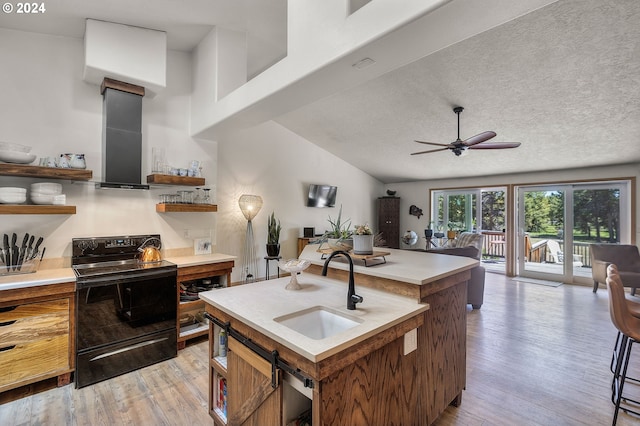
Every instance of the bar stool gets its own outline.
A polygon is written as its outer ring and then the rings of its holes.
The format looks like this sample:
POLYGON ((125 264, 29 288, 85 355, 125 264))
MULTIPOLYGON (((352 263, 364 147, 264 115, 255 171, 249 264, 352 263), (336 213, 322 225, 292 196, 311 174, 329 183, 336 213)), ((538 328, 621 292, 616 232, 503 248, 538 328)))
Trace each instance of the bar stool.
POLYGON ((633 316, 629 311, 622 283, 619 276, 612 271, 607 277, 606 282, 609 292, 609 308, 611 320, 622 336, 620 347, 618 351, 618 359, 616 364, 612 386, 612 401, 615 405, 614 417, 612 424, 616 424, 619 411, 622 407, 622 410, 640 416, 640 412, 635 411, 625 406, 621 407, 622 402, 640 405, 640 402, 623 396, 624 387, 627 377, 628 366, 632 348, 634 343, 640 342, 640 319, 633 316))
MULTIPOLYGON (((619 330, 618 332, 613 352, 610 367, 610 371, 615 374, 615 366, 619 359, 619 352, 623 338, 626 343, 626 336, 625 338, 619 330)), ((637 318, 640 318, 640 303, 630 300, 625 297, 626 303, 628 308, 631 315, 637 318)), ((607 268, 607 276, 614 275, 618 275, 617 265, 611 263, 607 268)), ((626 379, 635 381, 640 382, 640 380, 629 377, 626 379)))

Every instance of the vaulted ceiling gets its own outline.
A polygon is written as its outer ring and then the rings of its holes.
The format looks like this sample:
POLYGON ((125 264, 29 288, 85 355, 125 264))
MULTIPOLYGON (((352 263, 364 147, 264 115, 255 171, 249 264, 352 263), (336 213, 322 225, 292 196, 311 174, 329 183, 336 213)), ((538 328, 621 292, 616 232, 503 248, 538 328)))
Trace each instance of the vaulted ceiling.
MULTIPOLYGON (((477 176, 640 162, 640 3, 636 0, 560 0, 544 7, 451 45, 411 63, 398 65, 394 70, 276 117, 277 122, 386 183, 444 178, 477 176), (457 137, 456 117, 451 108, 463 105, 460 131, 462 140, 490 129, 498 134, 491 141, 515 141, 523 143, 519 148, 507 150, 474 150, 459 158, 449 151, 413 156, 409 154, 429 148, 415 143, 414 139, 443 143, 453 142, 457 137)), ((0 27, 82 38, 85 17, 168 31, 168 48, 190 51, 214 25, 248 32, 253 40, 248 73, 258 73, 283 51, 286 44, 286 0, 236 1, 212 0, 98 1, 69 0, 55 4, 46 2, 49 11, 39 16, 0 15, 0 27)), ((404 44, 400 41, 385 48, 402 49, 404 44)), ((454 20, 449 24, 452 29, 465 23, 454 20)), ((375 60, 375 51, 367 53, 375 60)))
POLYGON ((277 122, 387 183, 405 181, 563 169, 640 161, 640 18, 640 1, 562 0, 470 38, 346 91, 328 97, 279 117, 277 122), (449 151, 412 156, 412 152, 427 150, 428 146, 416 144, 413 139, 444 143, 453 142, 457 137, 456 117, 452 110, 455 105, 463 106, 460 131, 462 140, 490 129, 498 134, 491 141, 515 141, 523 143, 519 148, 506 150, 472 150, 459 158, 449 151))

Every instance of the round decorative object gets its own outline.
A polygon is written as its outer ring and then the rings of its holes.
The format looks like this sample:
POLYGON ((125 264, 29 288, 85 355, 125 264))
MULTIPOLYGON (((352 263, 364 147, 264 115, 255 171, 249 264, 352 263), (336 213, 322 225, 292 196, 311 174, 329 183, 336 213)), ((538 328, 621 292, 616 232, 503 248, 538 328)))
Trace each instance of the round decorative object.
POLYGON ((395 190, 388 190, 386 191, 387 195, 392 197, 395 196, 395 195, 397 191, 395 190))
POLYGON ((298 283, 297 278, 297 274, 301 272, 310 266, 310 262, 306 260, 294 259, 290 259, 285 261, 279 261, 278 264, 279 268, 291 274, 291 279, 285 289, 290 290, 299 290, 303 287, 298 283))
POLYGON ((403 236, 402 238, 402 242, 407 245, 411 246, 416 244, 418 240, 418 236, 416 232, 408 230, 403 236))

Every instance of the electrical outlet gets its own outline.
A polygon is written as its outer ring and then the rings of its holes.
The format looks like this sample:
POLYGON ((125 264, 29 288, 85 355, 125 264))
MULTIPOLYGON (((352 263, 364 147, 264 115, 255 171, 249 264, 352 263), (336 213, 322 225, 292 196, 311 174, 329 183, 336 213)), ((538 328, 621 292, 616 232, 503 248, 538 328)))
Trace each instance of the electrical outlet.
POLYGON ((404 355, 406 355, 412 352, 417 349, 417 328, 407 332, 404 336, 404 355))

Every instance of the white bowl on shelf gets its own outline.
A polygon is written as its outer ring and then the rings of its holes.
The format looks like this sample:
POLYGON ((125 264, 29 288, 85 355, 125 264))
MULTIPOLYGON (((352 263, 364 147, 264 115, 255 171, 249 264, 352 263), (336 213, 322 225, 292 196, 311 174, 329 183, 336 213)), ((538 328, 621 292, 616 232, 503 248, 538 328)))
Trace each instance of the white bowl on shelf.
POLYGON ((26 190, 25 188, 17 187, 0 187, 0 194, 26 194, 26 190))
POLYGON ((45 182, 37 183, 31 184, 31 193, 38 193, 44 195, 57 195, 62 193, 62 185, 57 183, 45 182))
POLYGON ((0 193, 0 203, 5 204, 21 204, 25 202, 26 200, 26 193, 22 194, 18 193, 0 193))
POLYGON ((32 163, 36 159, 36 155, 18 151, 0 150, 0 161, 9 163, 26 164, 32 163))
POLYGON ((44 194, 35 192, 32 192, 30 197, 31 201, 35 204, 42 205, 66 205, 66 195, 62 194, 44 194))
POLYGON ((0 150, 3 151, 10 151, 17 152, 28 153, 33 149, 29 146, 13 143, 0 141, 0 150))

